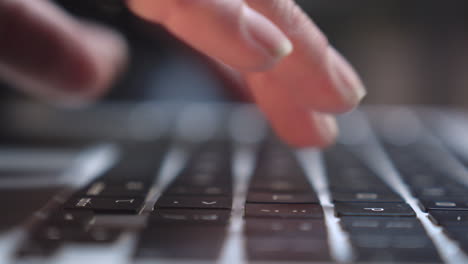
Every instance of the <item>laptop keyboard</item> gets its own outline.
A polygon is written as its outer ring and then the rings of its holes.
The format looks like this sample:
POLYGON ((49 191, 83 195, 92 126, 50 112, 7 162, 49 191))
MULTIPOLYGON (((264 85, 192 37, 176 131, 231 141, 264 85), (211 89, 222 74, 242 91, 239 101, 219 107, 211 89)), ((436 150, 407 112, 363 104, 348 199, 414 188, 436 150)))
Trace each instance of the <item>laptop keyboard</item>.
MULTIPOLYGON (((204 126, 210 127, 211 137, 200 137, 204 127, 197 127, 192 134, 185 131, 190 125, 179 122, 194 122, 180 114, 175 122, 166 122, 167 131, 148 138, 143 129, 136 135, 125 130, 128 120, 118 114, 114 126, 120 129, 117 134, 99 132, 95 139, 86 129, 86 140, 62 139, 56 142, 72 142, 64 145, 69 156, 70 147, 88 158, 91 149, 108 149, 114 158, 85 182, 55 186, 53 178, 44 177, 47 182, 30 190, 29 201, 16 202, 15 195, 25 196, 25 189, 5 189, 1 194, 12 198, 12 204, 4 210, 23 212, 14 208, 38 199, 44 206, 31 207, 29 216, 20 214, 23 220, 3 221, 11 227, 20 222, 26 232, 18 239, 10 257, 16 261, 57 259, 58 255, 72 254, 73 248, 86 259, 82 246, 101 248, 104 253, 119 256, 120 263, 136 263, 151 261, 238 263, 255 262, 306 262, 319 263, 352 262, 459 263, 468 260, 468 202, 467 193, 468 169, 463 165, 464 149, 468 147, 466 138, 455 150, 437 129, 420 130, 428 116, 439 116, 432 120, 450 119, 451 115, 405 110, 406 116, 398 119, 392 118, 399 108, 376 111, 358 111, 339 120, 344 135, 335 146, 323 151, 309 150, 294 151, 286 146, 259 125, 263 122, 251 107, 241 106, 223 109, 221 118, 210 118, 198 121, 204 126), (46 190, 55 194, 45 201, 39 190, 46 190)), ((6 133, 2 142, 16 142, 7 149, 31 146, 40 156, 44 146, 33 142, 53 142, 41 128, 32 127, 36 139, 6 133)), ((0 169, 2 182, 17 177, 19 182, 28 181, 28 176, 18 168, 9 173, 0 169)), ((47 168, 43 174, 58 174, 58 169, 71 162, 67 160, 53 168, 47 168)), ((82 178, 80 170, 69 170, 68 178, 82 178)), ((133 124, 154 128, 151 124, 131 119, 133 124)), ((53 124, 65 118, 59 115, 47 121, 53 124)), ((77 118, 84 118, 85 114, 80 112, 77 118)), ((204 107, 198 113, 207 113, 204 107)))

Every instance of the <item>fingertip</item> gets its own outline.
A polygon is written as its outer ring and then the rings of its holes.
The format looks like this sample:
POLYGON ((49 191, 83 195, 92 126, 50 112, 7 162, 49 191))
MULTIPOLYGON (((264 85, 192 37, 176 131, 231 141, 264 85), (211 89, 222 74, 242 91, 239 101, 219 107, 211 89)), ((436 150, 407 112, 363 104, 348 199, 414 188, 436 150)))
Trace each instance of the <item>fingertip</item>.
POLYGON ((362 81, 354 69, 351 65, 336 49, 331 46, 329 46, 327 50, 329 73, 340 96, 341 96, 345 110, 349 110, 358 105, 360 101, 364 98, 367 92, 364 85, 362 81))

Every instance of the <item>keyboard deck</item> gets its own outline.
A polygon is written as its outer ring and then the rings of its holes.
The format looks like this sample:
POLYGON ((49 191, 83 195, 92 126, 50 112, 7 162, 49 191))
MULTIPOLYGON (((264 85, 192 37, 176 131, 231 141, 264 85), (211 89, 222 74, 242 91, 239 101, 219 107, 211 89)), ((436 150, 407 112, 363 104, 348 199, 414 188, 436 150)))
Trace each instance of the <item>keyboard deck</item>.
POLYGON ((44 106, 15 104, 4 107, 0 120, 7 125, 0 135, 0 196, 4 201, 0 206, 4 216, 0 220, 0 263, 78 263, 102 261, 106 263, 330 263, 463 263, 468 262, 468 141, 468 114, 464 111, 397 107, 368 107, 340 117, 341 137, 336 145, 323 151, 312 149, 292 150, 275 138, 258 112, 250 105, 169 105, 153 104, 100 106, 80 111, 57 111, 44 106))

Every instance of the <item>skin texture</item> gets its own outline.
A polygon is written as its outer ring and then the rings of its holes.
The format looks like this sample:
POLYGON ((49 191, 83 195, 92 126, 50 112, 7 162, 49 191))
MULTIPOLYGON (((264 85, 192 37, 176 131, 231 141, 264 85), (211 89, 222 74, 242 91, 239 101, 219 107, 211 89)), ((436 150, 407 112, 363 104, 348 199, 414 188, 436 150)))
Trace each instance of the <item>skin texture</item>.
MULTIPOLYGON (((315 146, 324 147, 333 142, 338 133, 334 114, 345 112, 355 107, 366 93, 357 74, 349 64, 328 42, 325 36, 300 8, 291 0, 127 0, 128 7, 141 18, 163 25, 170 32, 220 65, 220 70, 244 85, 255 102, 264 113, 279 136, 292 146, 298 147, 315 146)), ((111 30, 74 19, 47 0, 0 0, 0 78, 36 96, 49 100, 59 101, 68 106, 92 100, 106 91, 124 67, 127 57, 127 47, 121 36, 111 30)))

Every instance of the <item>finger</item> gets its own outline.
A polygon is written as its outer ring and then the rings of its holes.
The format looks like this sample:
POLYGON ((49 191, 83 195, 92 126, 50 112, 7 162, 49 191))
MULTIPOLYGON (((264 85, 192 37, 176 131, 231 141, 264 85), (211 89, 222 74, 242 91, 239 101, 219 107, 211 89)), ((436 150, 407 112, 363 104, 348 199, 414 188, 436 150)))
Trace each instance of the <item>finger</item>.
POLYGON ((124 65, 126 52, 126 47, 122 38, 109 30, 91 24, 78 23, 48 1, 40 0, 33 1, 27 0, 0 0, 0 63, 0 77, 16 86, 25 89, 38 96, 56 99, 75 98, 83 99, 96 97, 104 91, 124 65))
POLYGON ((250 78, 261 78, 267 80, 264 84, 270 87, 270 91, 266 89, 262 89, 266 93, 286 89, 293 95, 293 100, 301 105, 325 112, 341 112, 349 110, 358 104, 365 94, 364 86, 356 73, 346 60, 334 49, 330 46, 325 36, 293 0, 246 0, 249 5, 272 21, 286 34, 293 44, 294 50, 292 54, 283 60, 271 70, 262 74, 255 74, 250 78))
POLYGON ((248 81, 250 86, 257 88, 251 90, 256 101, 263 113, 265 113, 273 128, 280 138, 281 138, 290 145, 294 147, 306 147, 311 146, 324 147, 333 143, 338 133, 338 131, 335 119, 330 115, 313 112, 297 104, 287 103, 291 101, 291 94, 285 90, 271 91, 270 88, 263 84, 261 78, 257 78, 248 81))
POLYGON ((209 56, 237 69, 258 71, 272 67, 279 59, 289 54, 292 50, 291 43, 283 33, 276 26, 263 16, 246 5, 243 0, 129 0, 128 5, 135 13, 148 20, 162 24, 171 32, 198 50, 209 56))

